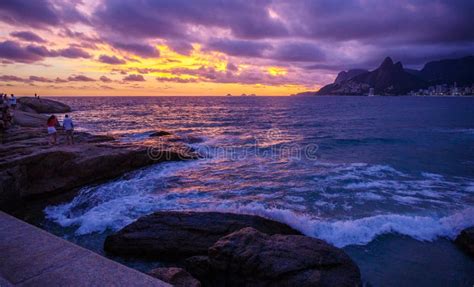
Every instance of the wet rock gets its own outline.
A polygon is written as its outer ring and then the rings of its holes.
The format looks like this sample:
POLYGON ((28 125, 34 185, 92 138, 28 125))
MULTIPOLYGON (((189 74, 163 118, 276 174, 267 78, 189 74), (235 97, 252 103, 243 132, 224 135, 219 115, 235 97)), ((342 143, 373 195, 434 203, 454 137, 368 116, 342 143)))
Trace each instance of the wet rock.
MULTIPOLYGON (((99 181, 117 177, 126 172, 148 165, 164 161, 174 161, 198 158, 193 153, 172 148, 155 150, 152 156, 146 146, 122 144, 107 136, 96 136, 81 132, 75 133, 76 145, 65 145, 64 143, 53 146, 48 145, 48 138, 45 128, 13 127, 5 132, 0 148, 0 208, 7 211, 15 208, 19 200, 49 196, 69 191, 76 188, 99 181)), ((62 139, 60 128, 58 139, 60 143, 62 139)))
POLYGON ((361 286, 360 272, 356 264, 341 250, 321 240, 299 235, 268 235, 251 228, 245 228, 222 238, 209 248, 208 269, 207 274, 203 274, 203 265, 207 262, 204 258, 188 260, 187 265, 188 271, 199 279, 206 280, 206 286, 334 286, 361 286))
POLYGON ((185 270, 181 268, 171 267, 167 268, 163 267, 164 268, 156 268, 150 271, 148 274, 156 278, 171 284, 176 287, 200 287, 201 283, 185 270))
POLYGON ((107 237, 104 246, 106 251, 116 255, 136 257, 163 258, 169 257, 173 258, 207 254, 208 248, 224 236, 245 227, 252 227, 262 232, 270 234, 300 234, 299 232, 284 224, 257 216, 214 212, 189 212, 169 211, 167 212, 158 212, 141 218, 114 234, 107 237))
POLYGON ((455 240, 455 242, 458 246, 469 254, 469 255, 474 256, 474 227, 470 227, 463 230, 461 232, 457 237, 455 240))
POLYGON ((23 97, 18 99, 18 109, 26 112, 30 112, 34 111, 38 113, 64 113, 71 112, 71 108, 67 105, 63 103, 56 101, 48 99, 39 99, 32 97, 23 97))

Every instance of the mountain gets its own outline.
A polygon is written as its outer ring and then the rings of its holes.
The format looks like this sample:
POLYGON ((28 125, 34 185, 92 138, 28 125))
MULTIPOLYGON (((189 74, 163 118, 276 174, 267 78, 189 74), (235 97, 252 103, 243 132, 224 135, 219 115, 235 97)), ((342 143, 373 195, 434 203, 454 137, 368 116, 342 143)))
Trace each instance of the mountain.
POLYGON ((345 81, 344 78, 348 73, 344 74, 342 80, 338 75, 339 80, 322 88, 317 94, 320 95, 359 95, 368 94, 370 89, 374 88, 375 94, 384 95, 402 95, 408 93, 409 91, 426 87, 427 83, 423 80, 415 75, 404 70, 403 66, 400 62, 394 63, 390 57, 387 57, 378 68, 372 71, 361 72, 345 81))
POLYGON ((463 58, 455 59, 451 59, 436 61, 428 62, 419 73, 420 77, 425 80, 433 84, 454 84, 455 82, 460 86, 470 85, 474 83, 474 56, 468 56, 463 58))
POLYGON ((339 83, 352 79, 352 78, 361 74, 369 72, 367 71, 369 70, 361 69, 351 69, 353 70, 344 71, 340 72, 336 78, 334 83, 339 83))
POLYGON ((387 57, 380 66, 380 67, 371 72, 354 77, 352 80, 359 82, 365 83, 374 88, 375 94, 385 95, 389 94, 394 95, 402 95, 407 93, 410 91, 426 87, 427 83, 425 81, 414 75, 405 71, 400 61, 394 64, 390 57, 387 57))
POLYGON ((456 84, 461 87, 474 85, 474 56, 468 56, 457 59, 449 59, 429 62, 424 66, 422 70, 404 69, 400 62, 394 63, 390 57, 387 57, 379 67, 372 71, 367 71, 359 69, 355 70, 343 71, 339 73, 334 83, 325 86, 316 93, 318 95, 367 95, 372 87, 375 94, 382 95, 404 95, 410 92, 430 87, 432 89, 437 85, 446 85, 450 86, 456 84))

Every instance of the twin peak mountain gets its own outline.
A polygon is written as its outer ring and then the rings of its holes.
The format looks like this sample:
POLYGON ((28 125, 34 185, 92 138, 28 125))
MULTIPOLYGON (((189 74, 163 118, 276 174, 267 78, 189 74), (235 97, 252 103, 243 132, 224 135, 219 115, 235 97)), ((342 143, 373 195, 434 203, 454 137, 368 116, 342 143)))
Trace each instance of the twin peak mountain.
POLYGON ((474 84, 474 55, 462 58, 437 61, 427 63, 421 71, 416 70, 404 69, 401 62, 394 63, 390 57, 387 57, 378 68, 372 71, 357 69, 347 71, 343 71, 339 73, 334 83, 325 86, 316 94, 321 95, 367 95, 372 87, 375 94, 382 95, 404 95, 410 92, 429 87, 433 85, 446 84, 470 85, 474 84))

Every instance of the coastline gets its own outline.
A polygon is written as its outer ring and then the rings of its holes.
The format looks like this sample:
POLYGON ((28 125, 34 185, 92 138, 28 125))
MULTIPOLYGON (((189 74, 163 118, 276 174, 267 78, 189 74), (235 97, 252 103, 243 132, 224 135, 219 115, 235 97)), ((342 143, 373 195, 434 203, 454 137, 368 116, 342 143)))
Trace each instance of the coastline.
MULTIPOLYGON (((122 143, 113 142, 114 147, 118 148, 117 149, 125 147, 130 148, 130 146, 126 145, 127 146, 122 145, 124 144, 122 143)), ((98 145, 104 145, 108 146, 109 144, 108 140, 111 140, 109 139, 107 140, 103 139, 105 141, 99 141, 98 145)), ((350 247, 346 247, 346 248, 343 249, 345 250, 350 249, 350 247)), ((377 239, 373 241, 378 241, 378 239, 377 239)), ((84 137, 87 137, 85 134, 84 137)), ((89 136, 91 136, 90 134, 89 136)), ((115 178, 114 176, 113 178, 115 178)), ((44 141, 44 138, 43 139, 44 141)))

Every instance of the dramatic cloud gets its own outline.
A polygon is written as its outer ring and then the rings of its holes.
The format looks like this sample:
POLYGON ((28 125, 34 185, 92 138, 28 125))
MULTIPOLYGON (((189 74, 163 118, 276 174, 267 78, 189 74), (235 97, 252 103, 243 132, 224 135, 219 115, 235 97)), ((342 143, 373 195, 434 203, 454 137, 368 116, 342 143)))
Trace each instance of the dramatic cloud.
POLYGON ((123 81, 127 81, 140 82, 145 81, 144 77, 142 75, 132 74, 130 75, 129 75, 123 78, 123 81))
POLYGON ((36 34, 32 32, 26 31, 21 31, 19 32, 14 32, 10 33, 10 35, 19 39, 26 41, 40 43, 46 43, 46 40, 45 40, 36 34))
MULTIPOLYGON (((97 78, 98 84, 117 85, 122 82, 102 76, 99 81, 97 75, 122 74, 125 82, 141 82, 146 80, 142 75, 161 83, 171 87, 175 83, 192 83, 196 82, 276 85, 320 85, 333 80, 339 71, 354 68, 375 68, 387 55, 411 68, 418 68, 427 61, 474 54, 473 0, 434 1, 430 0, 297 0, 293 1, 283 0, 202 0, 198 1, 176 0, 0 0, 0 25, 6 28, 0 39, 0 65, 5 66, 20 63, 56 66, 69 75, 71 65, 80 76, 72 76, 68 79, 27 78, 22 81, 36 84, 67 81, 82 81, 80 77, 97 78), (87 61, 68 61, 59 57, 70 59, 90 59, 87 61), (105 64, 118 66, 98 65, 97 61, 105 64)), ((143 87, 140 83, 128 83, 127 86, 143 87)))
POLYGON ((17 26, 29 26, 35 28, 40 28, 45 29, 51 26, 56 27, 61 24, 81 22, 84 23, 89 23, 89 20, 75 7, 82 2, 80 1, 41 0, 0 0, 0 21, 2 21, 17 26))
POLYGON ((293 43, 283 43, 277 47, 271 55, 272 58, 282 61, 296 62, 300 61, 307 62, 314 62, 324 60, 325 56, 323 51, 315 44, 306 42, 304 43, 298 42, 293 43))
POLYGON ((33 63, 38 61, 42 61, 45 57, 55 57, 78 58, 89 58, 92 56, 85 51, 79 48, 71 47, 63 49, 53 50, 49 50, 43 46, 31 45, 23 46, 13 41, 5 41, 0 43, 0 58, 11 60, 16 62, 27 63, 33 63))
POLYGON ((100 62, 108 64, 115 65, 125 64, 126 62, 126 61, 117 57, 113 55, 113 56, 104 55, 100 55, 99 60, 100 62))
POLYGON ((183 0, 173 1, 159 1, 147 0, 141 1, 139 6, 136 1, 126 0, 106 0, 95 13, 95 19, 102 29, 127 36, 132 35, 136 37, 149 38, 182 38, 191 34, 188 28, 199 25, 210 27, 229 29, 235 36, 243 38, 257 38, 287 35, 286 28, 282 22, 272 17, 268 11, 268 5, 272 2, 268 0, 253 1, 231 0, 226 1, 214 0, 190 1, 183 0))
POLYGON ((42 27, 49 26, 54 26, 60 23, 58 12, 50 2, 46 0, 2 0, 0 3, 0 20, 12 24, 22 26, 42 27))
POLYGON ((11 60, 16 62, 27 63, 31 63, 42 60, 44 57, 44 52, 41 48, 34 46, 21 47, 18 43, 11 41, 0 42, 0 58, 11 60))

